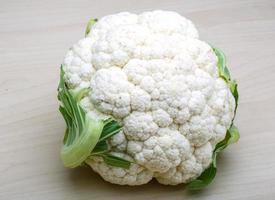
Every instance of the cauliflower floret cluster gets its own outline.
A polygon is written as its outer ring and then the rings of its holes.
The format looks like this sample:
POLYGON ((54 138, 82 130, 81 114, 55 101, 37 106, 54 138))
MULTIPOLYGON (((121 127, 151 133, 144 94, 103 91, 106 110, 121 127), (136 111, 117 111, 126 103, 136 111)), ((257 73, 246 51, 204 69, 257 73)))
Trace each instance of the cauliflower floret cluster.
POLYGON ((189 182, 197 177, 208 167, 212 160, 212 153, 216 144, 224 138, 234 116, 235 101, 225 81, 218 76, 217 58, 210 45, 198 39, 198 32, 191 21, 174 12, 162 11, 143 12, 138 15, 125 12, 104 17, 95 23, 87 36, 82 39, 69 50, 64 60, 65 79, 70 88, 86 88, 90 91, 82 101, 83 108, 91 115, 100 118, 111 116, 121 123, 123 130, 107 142, 113 153, 134 162, 128 170, 107 165, 101 158, 91 160, 87 163, 107 181, 117 184, 125 185, 137 185, 144 184, 155 178, 162 184, 177 184, 189 182))

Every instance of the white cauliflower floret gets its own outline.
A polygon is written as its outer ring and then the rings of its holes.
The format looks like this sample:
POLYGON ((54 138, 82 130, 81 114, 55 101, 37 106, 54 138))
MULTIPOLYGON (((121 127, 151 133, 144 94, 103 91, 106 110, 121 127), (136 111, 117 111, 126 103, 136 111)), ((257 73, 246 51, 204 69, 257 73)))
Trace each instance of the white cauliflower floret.
POLYGON ((127 138, 127 139, 140 141, 139 140, 143 141, 154 135, 157 132, 158 128, 157 124, 153 122, 153 119, 151 113, 132 112, 129 116, 124 119, 124 131, 127 138))
POLYGON ((156 122, 157 123, 159 127, 166 127, 170 125, 173 121, 169 114, 163 110, 161 109, 157 109, 159 110, 154 110, 152 113, 153 118, 154 122, 156 122))
POLYGON ((124 152, 126 150, 127 146, 127 141, 124 133, 122 132, 124 131, 120 131, 120 132, 116 134, 112 137, 109 139, 109 143, 114 150, 120 152, 124 152))
POLYGON ((176 168, 172 168, 166 172, 161 174, 156 174, 156 178, 158 182, 167 185, 174 185, 188 182, 196 178, 202 173, 203 169, 202 165, 195 160, 197 159, 193 156, 190 157, 190 158, 181 162, 176 168))
POLYGON ((91 58, 92 54, 90 50, 91 46, 93 43, 91 38, 86 38, 82 39, 68 51, 67 55, 65 56, 64 63, 64 68, 67 81, 71 87, 77 87, 79 86, 83 88, 89 87, 90 83, 91 77, 95 70, 94 69, 91 63, 91 58))
POLYGON ((189 182, 199 176, 211 163, 213 150, 216 144, 224 138, 234 116, 235 102, 230 90, 224 80, 218 76, 217 58, 210 45, 198 39, 198 33, 192 22, 174 12, 162 11, 151 11, 138 15, 125 12, 104 17, 95 23, 88 35, 69 50, 63 62, 66 82, 70 88, 88 88, 90 92, 81 100, 81 106, 95 119, 105 119, 111 116, 123 126, 122 130, 107 141, 112 153, 134 161, 129 170, 110 166, 99 157, 86 162, 107 181, 118 184, 137 185, 148 183, 154 176, 161 184, 176 184, 189 182))
POLYGON ((108 15, 100 19, 100 23, 96 23, 87 36, 95 39, 97 39, 106 35, 105 34, 113 28, 116 27, 132 24, 136 24, 138 19, 138 15, 127 12, 123 12, 113 15, 108 15))
POLYGON ((164 172, 179 165, 179 163, 187 157, 191 155, 191 151, 189 143, 184 136, 183 136, 177 131, 171 130, 167 128, 159 130, 157 135, 153 136, 144 141, 140 151, 140 147, 138 147, 139 151, 135 150, 135 145, 136 147, 141 143, 137 142, 137 146, 134 141, 129 144, 132 147, 128 148, 128 153, 132 155, 135 159, 138 164, 144 166, 148 169, 153 172, 164 172))
POLYGON ((197 160, 197 162, 201 164, 203 168, 204 168, 208 167, 212 160, 212 152, 213 150, 211 145, 209 142, 201 146, 196 148, 194 152, 194 155, 197 160))
POLYGON ((194 38, 198 38, 198 32, 191 21, 181 16, 177 13, 169 11, 164 11, 158 10, 160 11, 146 12, 142 13, 139 17, 138 19, 140 24, 144 25, 149 27, 149 29, 157 34, 160 33, 169 34, 173 34, 177 33, 183 35, 194 38))
POLYGON ((130 91, 131 97, 131 106, 132 110, 143 111, 149 110, 151 106, 151 96, 145 91, 137 87, 130 91))
POLYGON ((91 95, 91 99, 92 103, 96 105, 98 109, 105 113, 109 114, 113 114, 114 116, 119 118, 127 116, 130 112, 130 95, 129 93, 132 85, 127 80, 127 76, 118 68, 114 67, 109 69, 101 69, 96 72, 91 82, 91 88, 93 88, 91 95))
MULTIPOLYGON (((115 184, 124 185, 139 185, 148 183, 153 177, 153 173, 139 165, 135 164, 132 164, 129 169, 125 169, 117 167, 113 167, 106 164, 101 157, 94 157, 93 159, 89 159, 85 162, 88 164, 93 168, 93 170, 100 174, 103 179, 107 181, 115 184)), ((113 155, 126 159, 130 161, 133 160, 128 156, 122 153, 113 153, 113 155)))

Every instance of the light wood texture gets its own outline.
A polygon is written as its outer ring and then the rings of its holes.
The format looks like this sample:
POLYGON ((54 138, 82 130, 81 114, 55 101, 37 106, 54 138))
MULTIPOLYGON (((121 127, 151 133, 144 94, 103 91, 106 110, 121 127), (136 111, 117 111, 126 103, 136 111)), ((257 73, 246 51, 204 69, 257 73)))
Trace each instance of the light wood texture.
POLYGON ((0 5, 0 200, 51 199, 81 200, 96 199, 228 199, 250 199, 275 199, 275 41, 275 0, 238 0, 234 1, 204 0, 191 1, 173 0, 103 0, 59 1, 11 0, 7 1, 1 0, 0 5), (124 187, 110 184, 104 181, 89 169, 82 168, 73 170, 65 169, 60 161, 59 151, 65 125, 61 116, 58 112, 58 105, 56 97, 56 92, 59 76, 59 67, 65 53, 70 46, 84 35, 85 25, 90 17, 100 17, 104 15, 121 11, 128 11, 139 12, 154 9, 175 10, 194 21, 200 31, 201 38, 224 50, 227 55, 230 68, 234 77, 238 80, 241 97, 238 115, 236 121, 241 133, 241 138, 238 144, 231 146, 219 157, 217 177, 211 186, 200 192, 188 192, 181 186, 163 186, 154 181, 146 185, 138 187, 124 187))

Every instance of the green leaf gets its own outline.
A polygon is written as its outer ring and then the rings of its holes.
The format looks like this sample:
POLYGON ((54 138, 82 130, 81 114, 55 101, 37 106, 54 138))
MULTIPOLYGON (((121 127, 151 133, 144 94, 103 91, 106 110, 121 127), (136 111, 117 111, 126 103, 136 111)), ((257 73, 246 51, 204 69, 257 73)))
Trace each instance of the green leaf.
POLYGON ((235 143, 239 140, 240 136, 238 128, 234 125, 232 124, 230 128, 228 130, 228 134, 229 132, 230 136, 227 142, 227 146, 231 144, 235 143))
POLYGON ((108 164, 109 165, 122 168, 129 169, 129 168, 131 164, 131 162, 116 156, 106 153, 104 154, 99 155, 103 158, 104 162, 108 164))
POLYGON ((64 137, 63 142, 63 146, 61 152, 61 158, 63 162, 66 167, 72 168, 83 165, 86 159, 94 155, 104 155, 104 159, 108 165, 108 163, 115 165, 124 167, 128 165, 128 161, 119 158, 108 154, 109 150, 108 145, 106 140, 121 130, 121 126, 114 120, 110 118, 106 120, 97 120, 90 117, 89 116, 80 105, 81 100, 89 91, 89 89, 68 89, 64 79, 64 73, 63 66, 61 66, 60 79, 58 90, 58 99, 61 101, 62 105, 60 105, 59 109, 65 121, 67 126, 64 137))
POLYGON ((93 156, 95 155, 104 153, 109 151, 109 149, 108 145, 106 141, 100 141, 102 142, 98 142, 96 146, 92 152, 91 155, 93 156))
POLYGON ((217 144, 213 152, 213 164, 216 168, 216 160, 218 153, 222 151, 224 149, 231 144, 236 143, 239 139, 240 137, 239 132, 236 126, 232 124, 230 128, 227 130, 225 138, 220 142, 217 144))
POLYGON ((225 80, 228 85, 233 96, 235 100, 236 105, 235 110, 235 114, 238 104, 238 100, 239 96, 238 94, 237 83, 235 80, 231 80, 231 76, 229 71, 226 65, 226 59, 224 54, 220 49, 212 47, 213 50, 218 58, 218 62, 217 64, 218 68, 219 76, 225 80))
POLYGON ((217 144, 213 152, 212 161, 212 162, 208 168, 196 179, 190 182, 187 186, 188 189, 192 190, 196 190, 201 189, 205 187, 211 183, 215 177, 217 170, 217 164, 216 166, 217 161, 216 161, 218 153, 224 149, 229 145, 234 143, 237 142, 240 136, 239 137, 239 132, 237 128, 237 127, 232 124, 230 128, 228 129, 225 137, 224 140, 223 140, 217 144))
POLYGON ((81 107, 78 102, 81 98, 78 96, 83 96, 84 92, 79 90, 79 91, 72 93, 68 90, 64 80, 64 73, 62 65, 61 68, 61 72, 60 81, 58 89, 58 97, 62 104, 59 109, 65 120, 67 127, 64 137, 63 142, 63 146, 61 152, 61 156, 64 166, 72 168, 79 166, 89 157, 91 152, 96 145, 100 137, 102 131, 104 127, 103 121, 95 120, 90 118, 81 107))
POLYGON ((75 89, 70 89, 69 91, 70 93, 77 102, 79 102, 82 98, 88 94, 89 90, 88 88, 80 88, 82 89, 77 88, 75 89))
POLYGON ((226 59, 224 54, 220 49, 212 47, 212 48, 216 55, 218 59, 218 63, 217 64, 218 68, 219 76, 224 79, 230 89, 231 92, 235 100, 235 105, 234 116, 232 122, 232 124, 235 117, 238 104, 239 95, 238 90, 238 85, 236 81, 231 79, 230 73, 226 65, 226 59))
POLYGON ((191 182, 187 185, 187 188, 191 190, 198 190, 203 188, 210 184, 214 178, 216 174, 216 167, 212 165, 214 164, 212 163, 199 177, 191 182))
POLYGON ((224 54, 220 49, 216 48, 213 47, 213 50, 218 58, 218 63, 217 63, 219 74, 220 77, 224 79, 225 79, 226 82, 230 81, 231 78, 230 73, 226 65, 226 58, 224 54))
POLYGON ((239 94, 238 93, 238 85, 234 79, 234 81, 230 81, 229 85, 230 89, 231 92, 235 100, 235 104, 234 117, 232 121, 232 123, 235 117, 238 105, 239 94))
POLYGON ((87 24, 85 34, 86 37, 88 35, 92 27, 98 20, 96 18, 92 18, 92 20, 91 18, 87 24))
POLYGON ((239 131, 235 125, 233 125, 233 121, 235 117, 238 104, 238 99, 239 97, 237 88, 237 84, 235 80, 231 80, 231 77, 228 69, 226 66, 226 61, 224 53, 220 50, 216 48, 212 48, 218 58, 218 66, 219 76, 225 80, 225 81, 228 85, 233 96, 235 100, 236 105, 235 107, 234 116, 230 128, 227 130, 225 138, 220 142, 217 144, 213 152, 212 158, 212 162, 208 168, 196 179, 190 182, 187 186, 188 189, 195 190, 201 189, 205 187, 211 183, 215 177, 217 170, 217 155, 224 149, 231 144, 232 144, 238 141, 240 137, 239 131))
POLYGON ((103 141, 108 139, 119 132, 122 128, 115 120, 110 119, 105 122, 105 126, 104 127, 99 141, 103 141))

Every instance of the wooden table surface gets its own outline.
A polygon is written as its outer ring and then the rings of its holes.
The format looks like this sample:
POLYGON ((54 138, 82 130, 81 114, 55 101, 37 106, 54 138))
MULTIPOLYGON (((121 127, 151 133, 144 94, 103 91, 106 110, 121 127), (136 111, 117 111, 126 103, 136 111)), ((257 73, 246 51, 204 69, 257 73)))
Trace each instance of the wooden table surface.
POLYGON ((12 0, 6 1, 0 0, 0 200, 39 200, 43 199, 48 200, 54 199, 58 200, 123 199, 219 199, 266 200, 275 199, 275 41, 275 0, 238 0, 234 1, 204 0, 191 1, 173 0, 95 0, 67 1, 12 0), (85 25, 90 17, 100 17, 104 15, 121 11, 140 12, 153 9, 174 10, 193 20, 200 32, 201 39, 209 42, 222 49, 226 52, 229 65, 233 75, 239 82, 240 100, 239 111, 236 121, 241 133, 241 138, 238 144, 233 145, 229 148, 219 157, 217 177, 211 186, 200 192, 187 192, 182 186, 163 186, 154 181, 146 185, 137 187, 119 186, 105 182, 88 168, 70 170, 63 167, 59 157, 60 146, 65 125, 61 116, 58 112, 58 103, 56 97, 56 92, 59 76, 59 67, 65 53, 70 46, 84 35, 85 25))

